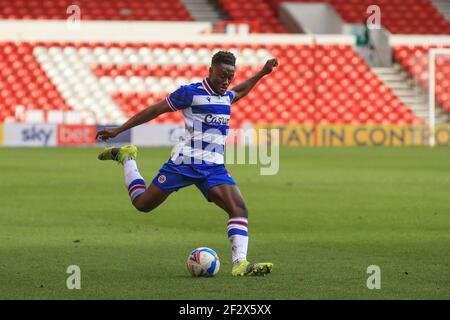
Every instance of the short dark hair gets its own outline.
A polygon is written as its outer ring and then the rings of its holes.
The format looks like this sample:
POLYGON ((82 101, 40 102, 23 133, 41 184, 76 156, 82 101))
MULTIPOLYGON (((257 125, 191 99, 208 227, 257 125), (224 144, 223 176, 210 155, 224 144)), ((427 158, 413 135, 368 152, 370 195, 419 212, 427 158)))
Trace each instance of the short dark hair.
POLYGON ((218 51, 212 58, 212 64, 221 64, 221 63, 229 65, 235 66, 236 58, 233 53, 226 51, 218 51))

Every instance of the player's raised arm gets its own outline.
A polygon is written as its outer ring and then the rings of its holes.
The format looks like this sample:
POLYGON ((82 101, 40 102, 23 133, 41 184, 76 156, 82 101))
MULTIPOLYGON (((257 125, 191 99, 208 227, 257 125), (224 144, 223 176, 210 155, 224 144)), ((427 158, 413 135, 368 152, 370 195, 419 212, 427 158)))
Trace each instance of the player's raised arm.
POLYGON ((116 136, 122 132, 152 120, 153 119, 164 113, 174 111, 169 105, 166 99, 165 99, 141 111, 133 116, 129 120, 119 127, 115 128, 110 128, 102 130, 97 132, 96 139, 100 139, 105 141, 116 136))
POLYGON ((273 68, 278 66, 278 62, 276 58, 267 61, 262 69, 258 72, 252 77, 237 85, 231 89, 235 94, 233 101, 233 103, 236 102, 243 97, 247 95, 260 79, 266 75, 270 74, 272 72, 273 68))

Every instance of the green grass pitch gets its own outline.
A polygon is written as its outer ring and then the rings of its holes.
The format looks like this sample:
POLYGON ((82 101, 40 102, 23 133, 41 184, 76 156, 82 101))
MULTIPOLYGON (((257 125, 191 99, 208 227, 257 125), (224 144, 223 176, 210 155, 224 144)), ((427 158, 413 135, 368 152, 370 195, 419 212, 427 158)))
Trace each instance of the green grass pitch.
MULTIPOLYGON (((226 234, 226 214, 206 201, 195 187, 185 188, 171 195, 166 202, 153 213, 141 214, 132 208, 124 184, 121 166, 111 162, 99 162, 96 157, 101 148, 4 149, 0 150, 0 299, 375 299, 450 299, 450 148, 281 148, 280 172, 273 176, 261 176, 256 165, 228 165, 242 191, 249 209, 249 260, 274 262, 273 274, 262 278, 232 278, 231 273, 231 253, 226 234), (191 278, 186 269, 185 262, 190 250, 205 245, 216 250, 221 260, 221 270, 215 278, 191 278), (67 268, 70 264, 81 267, 81 290, 66 289, 67 268), (371 264, 381 267, 381 289, 370 290, 366 287, 367 269, 371 264)), ((142 149, 138 158, 139 170, 149 182, 169 155, 169 149, 142 149)))

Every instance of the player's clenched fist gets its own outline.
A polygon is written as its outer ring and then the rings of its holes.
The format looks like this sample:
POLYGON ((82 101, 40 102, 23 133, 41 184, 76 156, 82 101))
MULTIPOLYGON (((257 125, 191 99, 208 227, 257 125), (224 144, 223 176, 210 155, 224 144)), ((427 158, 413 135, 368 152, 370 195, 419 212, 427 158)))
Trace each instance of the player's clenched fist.
POLYGON ((117 129, 112 128, 110 129, 105 129, 98 132, 97 131, 96 138, 96 139, 100 139, 104 141, 109 140, 107 139, 113 138, 118 135, 117 129))
POLYGON ((278 60, 275 58, 268 60, 264 66, 262 70, 262 72, 264 75, 269 74, 272 72, 273 68, 278 66, 278 60))

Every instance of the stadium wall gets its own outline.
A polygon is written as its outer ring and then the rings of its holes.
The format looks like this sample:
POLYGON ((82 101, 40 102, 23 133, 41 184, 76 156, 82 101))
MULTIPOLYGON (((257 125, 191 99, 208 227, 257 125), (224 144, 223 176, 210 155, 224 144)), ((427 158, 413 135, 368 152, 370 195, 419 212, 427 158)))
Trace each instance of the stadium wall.
MULTIPOLYGON (((235 135, 235 139, 231 134, 226 144, 246 145, 256 141, 258 136, 261 142, 270 139, 270 130, 263 131, 260 129, 278 129, 280 133, 279 145, 294 147, 345 147, 350 146, 357 147, 390 146, 404 147, 409 146, 427 146, 429 142, 429 131, 428 126, 404 126, 338 125, 290 125, 286 126, 268 125, 258 125, 253 127, 246 127, 246 131, 242 131, 235 135), (247 140, 243 138, 248 135, 248 129, 254 129, 255 139, 247 140), (261 133, 268 134, 265 138, 261 133)), ((44 147, 67 146, 105 146, 104 142, 95 140, 96 132, 108 126, 82 125, 23 124, 6 124, 0 126, 0 145, 12 147, 44 147)), ((109 141, 107 145, 123 145, 131 143, 138 146, 153 147, 167 147, 175 145, 184 134, 184 126, 177 124, 160 124, 156 125, 142 125, 134 128, 109 141)), ((450 146, 450 125, 437 125, 435 132, 436 146, 450 146)))
MULTIPOLYGON (((360 147, 385 146, 429 146, 429 130, 428 126, 398 126, 390 125, 386 126, 364 125, 319 125, 315 126, 311 125, 307 126, 296 125, 284 126, 269 126, 262 125, 254 127, 257 131, 261 129, 280 129, 280 139, 279 144, 283 146, 302 147, 345 147, 349 146, 360 147)), ((437 125, 435 132, 436 146, 450 146, 450 125, 437 125)), ((269 134, 269 130, 265 131, 269 134)))
MULTIPOLYGON (((40 124, 29 124, 7 123, 5 124, 0 124, 0 145, 15 147, 43 147, 66 146, 88 146, 103 145, 104 143, 95 139, 96 132, 108 126, 94 125, 40 124)), ((116 145, 123 145, 131 143, 131 131, 128 131, 115 138, 110 140, 108 143, 116 145)), ((168 140, 162 145, 171 145, 168 140)))
POLYGON ((95 21, 82 21, 79 28, 71 27, 64 21, 50 21, 32 20, 14 21, 0 20, 0 41, 44 41, 49 42, 53 41, 60 42, 112 42, 145 43, 151 42, 166 43, 186 43, 187 38, 191 44, 199 43, 206 44, 210 43, 254 44, 340 44, 355 45, 356 39, 354 35, 323 34, 319 35, 303 34, 259 34, 243 35, 209 34, 210 23, 196 22, 141 22, 117 21, 113 22, 95 21))
POLYGON ((81 41, 107 41, 146 42, 150 39, 163 39, 170 35, 180 35, 189 36, 211 32, 212 28, 212 24, 208 22, 176 22, 172 21, 162 22, 122 21, 80 21, 79 25, 74 25, 69 22, 57 20, 50 20, 46 21, 40 20, 0 20, 0 40, 11 41, 70 41, 74 42, 81 41))
POLYGON ((170 146, 175 144, 184 133, 184 125, 154 124, 156 125, 149 125, 139 126, 131 129, 131 142, 136 145, 141 146, 147 146, 151 147, 162 146, 170 146))
POLYGON ((50 124, 15 124, 5 123, 4 126, 4 145, 7 146, 35 147, 50 146, 56 146, 57 144, 56 132, 57 126, 50 124))
POLYGON ((431 45, 440 46, 446 46, 450 45, 450 35, 395 35, 389 34, 389 46, 394 47, 392 46, 405 45, 411 45, 426 46, 426 45, 433 46, 431 45))
MULTIPOLYGON (((132 142, 131 137, 131 133, 133 129, 132 130, 128 130, 122 133, 118 136, 114 138, 110 139, 108 143, 111 145, 117 145, 115 146, 129 144, 132 142)), ((96 127, 96 131, 99 131, 109 127, 114 127, 111 125, 97 125, 96 127)), ((94 135, 94 140, 97 145, 103 145, 104 143, 100 141, 95 141, 95 133, 94 135)))
POLYGON ((88 145, 95 145, 96 126, 92 125, 57 125, 57 146, 65 146, 88 145))
POLYGON ((329 4, 325 3, 302 4, 296 3, 282 3, 280 7, 280 17, 284 20, 289 21, 292 26, 291 29, 298 30, 302 30, 306 33, 312 34, 327 34, 342 33, 343 29, 345 23, 333 8, 329 4))

